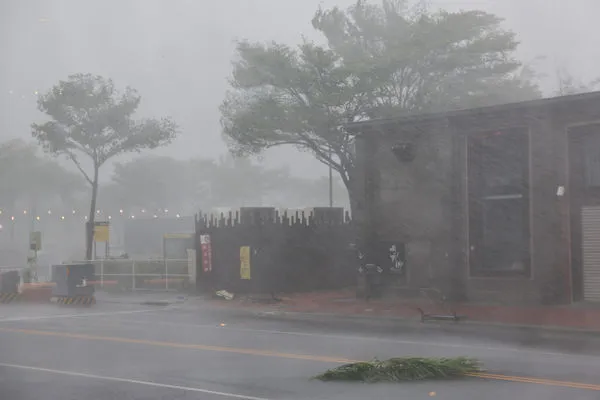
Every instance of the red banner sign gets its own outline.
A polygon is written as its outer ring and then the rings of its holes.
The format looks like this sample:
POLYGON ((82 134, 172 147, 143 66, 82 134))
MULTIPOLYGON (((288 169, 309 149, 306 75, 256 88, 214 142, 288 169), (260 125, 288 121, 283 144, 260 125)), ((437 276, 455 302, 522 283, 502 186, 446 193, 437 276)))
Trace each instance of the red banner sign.
POLYGON ((200 240, 202 256, 202 260, 203 272, 210 272, 212 269, 212 248, 211 244, 210 235, 200 235, 200 240))

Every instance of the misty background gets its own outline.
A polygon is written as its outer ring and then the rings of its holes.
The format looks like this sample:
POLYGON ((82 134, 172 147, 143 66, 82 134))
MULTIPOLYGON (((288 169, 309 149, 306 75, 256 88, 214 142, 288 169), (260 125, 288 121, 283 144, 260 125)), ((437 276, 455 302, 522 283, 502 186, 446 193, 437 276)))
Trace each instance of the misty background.
MULTIPOLYGON (((223 99, 234 53, 234 40, 241 39, 264 41, 275 40, 294 45, 303 35, 317 41, 322 41, 309 22, 318 7, 350 6, 355 0, 246 0, 203 1, 191 0, 52 0, 4 0, 0 5, 0 142, 12 138, 30 139, 30 123, 44 119, 36 107, 36 92, 46 91, 58 80, 78 72, 87 72, 112 78, 118 87, 133 86, 142 96, 140 115, 170 115, 179 123, 182 132, 175 143, 154 153, 180 158, 216 158, 226 153, 226 147, 221 137, 218 106, 223 99)), ((577 79, 587 81, 598 77, 596 65, 600 58, 600 49, 595 42, 600 30, 595 20, 600 4, 594 0, 474 0, 467 1, 434 0, 427 2, 433 7, 455 11, 461 9, 481 9, 505 18, 505 27, 516 32, 521 44, 518 54, 523 62, 532 66, 540 75, 541 87, 547 95, 556 89, 556 70, 566 70, 577 79)), ((293 175, 316 178, 327 175, 327 169, 310 155, 291 148, 279 148, 265 153, 264 164, 270 167, 288 166, 293 175)), ((103 171, 102 180, 110 180, 110 171, 103 171)))
MULTIPOLYGON (((328 168, 316 160, 313 155, 290 147, 281 147, 267 151, 258 161, 259 165, 231 159, 221 135, 219 107, 227 90, 236 40, 276 41, 295 46, 304 37, 322 44, 325 40, 312 27, 311 20, 318 7, 350 7, 356 0, 225 0, 218 2, 194 0, 3 0, 0 5, 0 144, 17 138, 19 150, 12 157, 22 160, 22 175, 11 180, 12 188, 0 187, 0 195, 29 190, 29 200, 13 201, 24 206, 10 214, 18 222, 0 233, 11 248, 14 238, 26 244, 28 232, 34 228, 43 230, 49 247, 56 248, 55 257, 69 257, 81 251, 81 234, 87 206, 88 188, 80 180, 70 186, 76 192, 73 197, 54 182, 71 182, 51 162, 36 158, 31 136, 31 124, 47 119, 36 107, 36 97, 72 73, 91 73, 113 79, 117 88, 133 87, 143 96, 138 117, 170 116, 179 124, 181 133, 171 145, 146 154, 119 156, 102 169, 98 218, 111 218, 117 227, 117 219, 138 216, 192 215, 196 210, 225 206, 272 206, 281 207, 326 206, 328 202, 328 168), (203 204, 176 202, 182 197, 203 200, 203 204), (249 176, 264 180, 263 186, 252 186, 249 176), (139 164, 126 165, 137 157, 146 158, 139 164), (181 171, 179 180, 173 181, 174 171, 181 171), (169 204, 170 212, 162 208, 169 204)), ((468 1, 433 0, 426 2, 432 11, 441 8, 451 11, 479 9, 505 18, 504 28, 514 31, 521 43, 517 53, 518 58, 537 73, 540 86, 545 96, 554 95, 559 88, 558 73, 567 74, 578 82, 588 82, 600 76, 596 67, 600 57, 596 39, 600 31, 595 19, 600 6, 597 0, 475 0, 468 1)), ((347 206, 347 194, 337 178, 334 189, 334 206, 347 206)), ((59 158, 59 163, 74 175, 78 174, 71 162, 59 158)), ((2 223, 9 226, 6 211, 2 223)), ((23 260, 20 251, 13 259, 23 260)))

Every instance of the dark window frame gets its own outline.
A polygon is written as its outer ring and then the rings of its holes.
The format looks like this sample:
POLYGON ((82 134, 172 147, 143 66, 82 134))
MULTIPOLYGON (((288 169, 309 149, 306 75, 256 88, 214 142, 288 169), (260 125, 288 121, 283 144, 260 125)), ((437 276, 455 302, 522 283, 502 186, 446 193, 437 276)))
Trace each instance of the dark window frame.
POLYGON ((584 191, 600 192, 600 135, 594 131, 584 131, 580 138, 582 142, 583 152, 582 157, 583 177, 584 191), (594 171, 590 171, 589 165, 596 167, 594 171), (595 158, 595 160, 590 160, 590 158, 595 158))
POLYGON ((482 160, 485 156, 482 149, 484 141, 488 141, 496 135, 498 131, 489 131, 467 136, 467 186, 468 216, 468 235, 469 277, 531 277, 531 260, 532 254, 530 234, 531 230, 530 206, 530 136, 528 127, 516 127, 509 129, 504 129, 499 131, 501 135, 522 135, 522 145, 518 147, 521 151, 521 181, 518 189, 509 186, 505 187, 496 187, 494 191, 486 193, 485 170, 481 168, 482 160), (485 205, 499 200, 504 201, 517 201, 521 203, 523 229, 520 234, 523 239, 523 268, 517 269, 491 268, 484 266, 485 250, 484 234, 486 230, 485 225, 485 205))

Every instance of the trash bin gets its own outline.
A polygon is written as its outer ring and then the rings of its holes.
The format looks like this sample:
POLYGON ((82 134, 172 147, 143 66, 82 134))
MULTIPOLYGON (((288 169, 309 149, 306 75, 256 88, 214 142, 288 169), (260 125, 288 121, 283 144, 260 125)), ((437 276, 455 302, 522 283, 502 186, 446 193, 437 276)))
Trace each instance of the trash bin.
POLYGON ((91 304, 94 300, 95 287, 93 283, 87 283, 95 281, 95 270, 94 265, 90 263, 84 264, 64 264, 52 266, 52 278, 55 285, 52 292, 53 297, 57 298, 57 303, 74 304, 91 304))
POLYGON ((18 271, 9 271, 0 273, 0 303, 9 303, 17 297, 18 293, 18 289, 20 281, 20 276, 18 271))
POLYGON ((7 271, 0 274, 0 293, 17 293, 20 280, 19 272, 15 270, 13 271, 7 271))

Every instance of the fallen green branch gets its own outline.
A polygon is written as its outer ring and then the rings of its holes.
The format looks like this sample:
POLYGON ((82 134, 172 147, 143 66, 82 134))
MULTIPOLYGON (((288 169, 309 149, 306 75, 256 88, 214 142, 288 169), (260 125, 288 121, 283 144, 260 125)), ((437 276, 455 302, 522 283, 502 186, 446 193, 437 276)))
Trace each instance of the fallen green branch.
POLYGON ((328 370, 322 374, 315 376, 314 379, 325 381, 332 381, 336 380, 347 381, 380 382, 380 381, 395 382, 461 377, 482 371, 481 365, 477 360, 465 357, 447 358, 430 358, 404 357, 402 358, 392 358, 384 361, 376 360, 365 362, 359 362, 347 364, 328 370))

